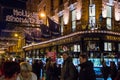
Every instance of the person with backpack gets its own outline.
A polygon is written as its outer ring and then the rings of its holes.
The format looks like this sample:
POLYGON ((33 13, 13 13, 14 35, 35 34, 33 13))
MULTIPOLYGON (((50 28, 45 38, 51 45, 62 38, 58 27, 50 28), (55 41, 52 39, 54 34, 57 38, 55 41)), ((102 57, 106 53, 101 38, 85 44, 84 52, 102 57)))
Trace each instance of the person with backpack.
POLYGON ((80 54, 79 58, 80 62, 80 66, 79 64, 80 68, 79 75, 79 80, 96 80, 96 77, 95 72, 93 68, 93 63, 90 61, 88 61, 88 56, 85 54, 80 54))
POLYGON ((64 52, 62 56, 63 56, 63 60, 64 60, 62 69, 61 74, 61 80, 78 80, 78 74, 77 70, 72 61, 72 58, 70 57, 68 52, 64 52))

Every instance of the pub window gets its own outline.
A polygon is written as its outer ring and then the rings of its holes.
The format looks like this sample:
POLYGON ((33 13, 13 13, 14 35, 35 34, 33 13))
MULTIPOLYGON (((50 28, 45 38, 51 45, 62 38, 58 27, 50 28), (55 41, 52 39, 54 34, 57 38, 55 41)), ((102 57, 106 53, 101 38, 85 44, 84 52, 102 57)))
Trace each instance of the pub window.
POLYGON ((99 51, 100 50, 99 46, 99 42, 93 41, 87 41, 86 43, 87 51, 99 51))
POLYGON ((118 51, 120 51, 120 42, 118 45, 118 51))
POLYGON ((105 42, 104 45, 104 51, 112 51, 112 43, 108 42, 105 42))
POLYGON ((36 53, 37 58, 39 58, 39 48, 36 53))
POLYGON ((73 33, 76 29, 76 10, 74 10, 71 12, 72 22, 72 31, 73 33))
POLYGON ((108 30, 112 29, 112 7, 108 5, 107 6, 107 14, 106 23, 107 29, 110 29, 108 30))
POLYGON ((80 45, 74 45, 74 52, 80 52, 80 45))

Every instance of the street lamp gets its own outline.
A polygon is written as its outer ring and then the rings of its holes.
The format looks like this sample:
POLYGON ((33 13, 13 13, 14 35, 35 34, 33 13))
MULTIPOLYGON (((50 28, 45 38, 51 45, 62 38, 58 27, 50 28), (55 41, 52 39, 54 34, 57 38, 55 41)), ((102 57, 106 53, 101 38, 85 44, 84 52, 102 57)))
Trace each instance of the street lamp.
POLYGON ((17 32, 16 34, 15 32, 14 37, 16 37, 17 39, 18 36, 17 32))
POLYGON ((46 17, 45 13, 40 13, 40 17, 42 18, 46 17))
MULTIPOLYGON (((23 51, 22 52, 22 47, 25 46, 25 39, 23 34, 21 33, 17 34, 19 33, 14 33, 14 37, 18 39, 17 40, 16 46, 17 44, 16 49, 17 49, 16 52, 18 52, 22 53, 23 51)), ((23 54, 21 55, 20 53, 19 55, 23 56, 23 54)))

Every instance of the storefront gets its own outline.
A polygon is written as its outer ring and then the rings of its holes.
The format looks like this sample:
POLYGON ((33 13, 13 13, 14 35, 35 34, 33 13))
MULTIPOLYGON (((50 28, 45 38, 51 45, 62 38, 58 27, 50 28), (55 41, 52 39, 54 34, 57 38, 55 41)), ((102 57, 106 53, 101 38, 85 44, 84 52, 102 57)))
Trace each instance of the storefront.
POLYGON ((90 57, 95 58, 101 58, 101 56, 112 57, 119 57, 120 49, 120 34, 116 32, 108 31, 99 30, 95 30, 93 31, 81 31, 73 33, 68 35, 53 39, 36 44, 34 44, 27 46, 23 47, 23 48, 25 52, 25 57, 38 58, 46 56, 47 52, 56 52, 57 57, 60 57, 60 55, 63 51, 67 50, 71 53, 73 57, 79 57, 75 55, 77 55, 81 53, 86 52, 90 57))

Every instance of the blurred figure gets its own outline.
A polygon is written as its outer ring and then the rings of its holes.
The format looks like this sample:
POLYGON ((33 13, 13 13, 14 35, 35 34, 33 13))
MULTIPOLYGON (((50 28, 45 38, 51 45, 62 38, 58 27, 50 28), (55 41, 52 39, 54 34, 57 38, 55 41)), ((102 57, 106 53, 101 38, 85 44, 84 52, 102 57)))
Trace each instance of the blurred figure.
POLYGON ((117 69, 116 65, 114 61, 111 61, 110 64, 110 75, 112 79, 113 80, 114 80, 117 74, 117 69))
POLYGON ((55 62, 51 62, 50 69, 50 80, 58 80, 58 71, 57 66, 55 62))
POLYGON ((68 52, 64 52, 63 55, 64 63, 63 61, 63 66, 61 72, 61 80, 77 80, 78 78, 78 72, 72 61, 72 58, 70 57, 68 52))
POLYGON ((115 80, 120 80, 120 62, 118 62, 118 67, 117 74, 115 78, 115 80))
POLYGON ((16 80, 19 72, 20 72, 20 67, 18 63, 14 62, 10 62, 12 61, 8 62, 5 62, 3 65, 3 72, 5 76, 5 79, 3 80, 16 80))
POLYGON ((17 80, 37 80, 37 76, 32 72, 32 66, 27 62, 21 62, 20 65, 20 74, 18 76, 17 80))
POLYGON ((38 62, 38 60, 35 60, 33 64, 32 65, 32 71, 36 74, 38 79, 40 78, 40 66, 38 62))
POLYGON ((57 68, 58 74, 58 80, 60 80, 61 74, 61 64, 59 64, 57 68))
POLYGON ((109 78, 110 71, 110 67, 107 66, 105 61, 102 62, 102 66, 101 70, 104 80, 107 80, 108 76, 109 78))
POLYGON ((0 80, 3 80, 4 77, 3 72, 3 64, 5 60, 3 60, 5 59, 0 57, 0 80))
POLYGON ((80 69, 79 76, 79 80, 96 80, 95 71, 94 73, 93 64, 91 61, 88 61, 88 56, 84 54, 80 54, 79 58, 80 62, 80 69))
POLYGON ((45 70, 46 76, 46 80, 50 80, 51 74, 51 58, 47 58, 46 61, 45 70))
POLYGON ((42 61, 43 60, 39 60, 38 62, 40 67, 40 79, 43 77, 44 71, 43 69, 44 65, 42 61))

